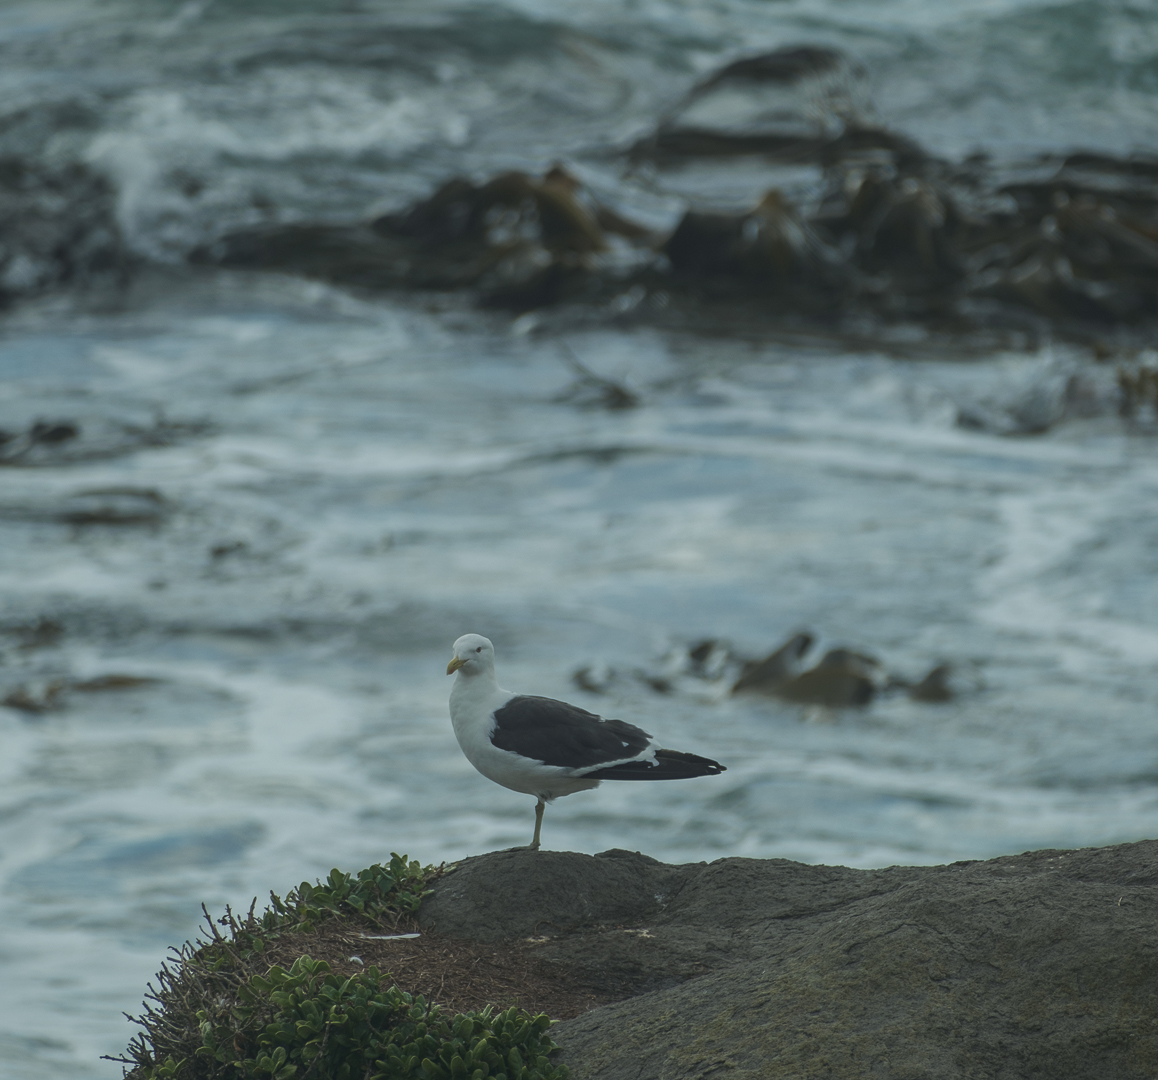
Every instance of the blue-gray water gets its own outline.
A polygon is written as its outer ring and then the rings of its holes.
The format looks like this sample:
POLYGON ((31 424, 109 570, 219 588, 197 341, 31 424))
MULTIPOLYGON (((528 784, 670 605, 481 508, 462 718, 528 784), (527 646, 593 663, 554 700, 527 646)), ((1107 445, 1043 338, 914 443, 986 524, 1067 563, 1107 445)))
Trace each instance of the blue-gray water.
MULTIPOLYGON (((614 785, 559 801, 547 811, 545 845, 567 850, 637 849, 667 861, 776 856, 868 866, 981 858, 1038 847, 1099 844, 1158 835, 1156 444, 1105 410, 1028 438, 960 427, 961 412, 1004 417, 1056 398, 1077 372, 1092 395, 1112 396, 1114 375, 1068 345, 964 356, 915 333, 887 348, 804 338, 688 335, 592 316, 565 323, 481 313, 459 298, 357 296, 293 279, 180 270, 185 254, 226 229, 275 217, 347 220, 404 203, 449 174, 567 162, 608 199, 659 224, 675 220, 703 177, 626 177, 606 150, 641 134, 702 73, 742 51, 806 41, 844 47, 867 64, 879 117, 943 154, 1152 147, 1158 139, 1158 23, 1149 4, 720 2, 550 4, 94 3, 7 4, 0 15, 1 152, 43 162, 86 161, 116 182, 120 223, 136 252, 171 268, 145 274, 116 306, 66 292, 15 306, 0 321, 0 429, 22 431, 35 419, 75 421, 81 437, 0 472, 0 691, 52 704, 45 712, 0 709, 0 1078, 111 1078, 143 990, 167 948, 194 933, 202 900, 213 910, 399 851, 434 863, 529 840, 533 802, 483 781, 458 753, 446 714, 448 647, 466 630, 495 639, 501 683, 634 720, 671 745, 725 761, 726 775, 682 784, 614 785), (629 672, 663 669, 679 646, 710 636, 757 656, 800 627, 876 655, 889 671, 912 678, 951 659, 963 694, 939 707, 886 695, 865 710, 831 714, 744 698, 676 672, 676 692, 660 696, 629 672), (641 394, 640 409, 606 413, 576 401, 567 350, 641 394), (585 665, 626 672, 602 697, 575 688, 570 675, 585 665)), ((769 181, 749 168, 716 201, 742 203, 769 181)))

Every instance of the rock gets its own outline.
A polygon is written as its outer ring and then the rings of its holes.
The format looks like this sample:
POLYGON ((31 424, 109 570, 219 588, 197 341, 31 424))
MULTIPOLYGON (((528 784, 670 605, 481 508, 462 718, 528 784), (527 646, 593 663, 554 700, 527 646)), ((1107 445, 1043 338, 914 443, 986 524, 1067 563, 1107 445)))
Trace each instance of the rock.
POLYGON ((0 705, 30 714, 42 714, 65 706, 67 695, 72 692, 90 693, 119 692, 136 689, 158 683, 157 678, 119 674, 110 674, 79 681, 63 678, 16 686, 0 700, 0 705))
POLYGON ((0 463, 7 463, 27 457, 38 447, 47 447, 56 448, 79 437, 81 430, 78 424, 69 420, 57 420, 53 421, 37 420, 26 431, 19 433, 5 431, 0 438, 0 463))
POLYGON ((1128 323, 1152 318, 1158 311, 1158 204, 1153 185, 1154 168, 1135 162, 1136 176, 1124 181, 1123 173, 1130 162, 1087 155, 1075 155, 1055 163, 1048 181, 1006 184, 1001 191, 1015 200, 1019 212, 1015 221, 1006 222, 999 242, 991 247, 992 255, 970 285, 971 293, 1026 305, 1050 319, 1063 322, 1128 323))
POLYGON ((122 526, 161 525, 174 509, 162 494, 152 489, 127 487, 110 487, 80 491, 61 500, 6 505, 0 509, 0 519, 53 522, 75 526, 88 526, 101 525, 122 526))
POLYGON ((669 161, 691 158, 755 155, 790 164, 808 162, 831 165, 847 157, 882 156, 908 161, 925 158, 915 143, 877 127, 868 89, 868 71, 841 51, 822 46, 798 45, 734 60, 695 85, 678 105, 660 120, 654 133, 636 143, 629 152, 634 160, 669 161))
POLYGON ((66 505, 57 512, 57 519, 68 524, 81 526, 94 525, 157 525, 162 523, 172 510, 163 495, 153 489, 126 487, 109 487, 78 492, 67 500, 66 505))
MULTIPOLYGON (((145 447, 168 446, 210 430, 210 424, 200 421, 171 421, 158 415, 150 425, 131 424, 107 419, 84 425, 72 420, 37 420, 22 432, 5 432, 0 441, 0 467, 31 468, 48 465, 60 465, 118 457, 145 447)), ((124 489, 127 493, 139 489, 124 489)))
POLYGON ((67 685, 64 680, 56 679, 42 683, 30 685, 22 684, 15 687, 0 700, 0 706, 31 714, 43 714, 58 706, 61 696, 67 685))
POLYGON ((1134 421, 1140 414, 1148 414, 1148 418, 1152 420, 1158 417, 1158 368, 1146 363, 1120 364, 1116 371, 1116 378, 1119 391, 1119 400, 1118 411, 1123 418, 1134 421))
POLYGON ((699 641, 688 647, 686 654, 686 664, 688 672, 696 678, 711 681, 721 678, 732 659, 731 646, 725 641, 713 638, 699 641))
POLYGON ((640 396, 624 384, 599 376, 584 364, 568 346, 567 350, 567 361, 576 375, 576 380, 554 400, 576 405, 583 408, 598 408, 610 411, 619 411, 636 408, 641 404, 640 396))
POLYGON ((775 695, 785 700, 806 704, 814 704, 832 708, 867 705, 876 693, 872 674, 877 665, 876 661, 846 649, 835 649, 826 654, 815 667, 780 685, 774 691, 775 695))
POLYGON ((556 164, 541 179, 516 170, 503 173, 480 185, 460 177, 449 179, 430 196, 397 213, 383 215, 366 224, 346 225, 295 224, 273 225, 231 233, 194 253, 193 260, 240 268, 281 270, 362 288, 480 289, 485 305, 526 311, 598 290, 596 257, 607 250, 609 233, 636 243, 650 242, 652 233, 598 203, 572 175, 556 164))
MULTIPOLYGON (((957 163, 937 157, 875 119, 864 67, 828 46, 800 45, 734 60, 696 84, 650 135, 627 150, 628 168, 694 170, 704 203, 688 205, 676 228, 665 237, 609 208, 559 164, 540 176, 509 170, 481 182, 455 176, 409 207, 363 222, 274 224, 232 232, 193 252, 193 260, 226 266, 291 272, 357 288, 471 289, 482 306, 522 313, 562 303, 605 305, 614 318, 631 311, 710 314, 700 300, 763 318, 810 320, 828 331, 847 316, 850 326, 915 319, 940 332, 993 331, 1016 340, 1055 332, 1082 341, 1116 327, 1154 328, 1158 314, 1158 159, 1078 153, 996 165, 982 153, 957 163), (748 210, 721 212, 735 200, 731 160, 748 155, 766 159, 771 189, 748 210), (718 173, 718 198, 707 188, 718 173)), ((5 275, 20 278, 27 263, 14 258, 7 270, 0 250, 0 294, 5 275)), ((963 425, 991 427, 982 412, 966 410, 963 425)), ((666 185, 656 177, 644 184, 670 196, 687 184, 666 185)))
POLYGON ((114 673, 72 683, 68 689, 85 693, 95 693, 113 691, 121 691, 153 685, 161 681, 157 678, 114 673))
POLYGON ((813 636, 807 632, 798 632, 763 660, 745 665, 740 677, 732 687, 732 693, 748 691, 769 693, 799 673, 800 661, 813 644, 813 636))
POLYGON ((1014 388, 1011 394, 958 403, 956 422, 962 428, 1009 436, 1041 435, 1069 420, 1084 420, 1121 413, 1125 402, 1131 399, 1122 378, 1123 368, 1119 367, 1116 382, 1113 372, 1103 369, 1074 370, 1071 362, 1050 363, 1032 374, 1029 380, 1014 388))
POLYGON ((38 443, 54 445, 76 438, 80 433, 79 426, 70 421, 56 422, 50 422, 38 421, 33 424, 29 432, 29 438, 32 443, 38 443))
POLYGON ((0 633, 14 637, 21 651, 30 651, 58 645, 65 635, 65 628, 61 623, 47 616, 41 616, 31 623, 17 623, 0 626, 0 633))
POLYGON ((875 676, 880 665, 875 659, 843 648, 830 650, 811 670, 800 671, 800 662, 813 643, 812 635, 800 631, 763 661, 747 665, 732 688, 732 692, 756 692, 803 704, 814 704, 832 708, 866 705, 875 694, 875 676))
POLYGON ((1158 1071, 1158 951, 1151 945, 1158 912, 1158 841, 1144 841, 1100 849, 1034 852, 982 862, 867 870, 734 858, 675 867, 620 850, 595 856, 515 850, 471 858, 440 880, 418 913, 422 927, 452 937, 487 943, 523 942, 567 979, 621 998, 551 1028, 573 1080, 690 1080, 716 1074, 765 1080, 976 1077, 1047 1080, 1144 1080, 1158 1071))
POLYGON ((932 669, 922 680, 909 689, 909 695, 913 700, 930 703, 942 703, 952 700, 954 693, 950 683, 952 668, 950 664, 939 664, 932 669))
POLYGON ((960 216, 949 192, 927 180, 911 176, 898 180, 886 180, 871 172, 861 179, 849 207, 848 222, 855 233, 859 265, 870 272, 888 273, 899 279, 906 291, 926 292, 945 287, 963 277, 962 259, 955 246, 960 216))
POLYGON ((102 280, 123 283, 132 263, 116 222, 116 193, 109 182, 86 167, 75 163, 56 168, 34 163, 15 153, 0 158, 0 305, 62 285, 85 286, 102 280))
POLYGON ((572 681, 576 687, 586 692, 596 694, 602 694, 607 692, 616 675, 614 671, 606 665, 587 665, 576 670, 571 677, 572 681))
POLYGON ((687 211, 663 249, 676 276, 710 285, 716 280, 719 288, 733 295, 738 288, 773 298, 779 296, 796 304, 830 305, 851 288, 851 275, 838 254, 828 246, 778 191, 772 189, 750 213, 735 215, 687 211))

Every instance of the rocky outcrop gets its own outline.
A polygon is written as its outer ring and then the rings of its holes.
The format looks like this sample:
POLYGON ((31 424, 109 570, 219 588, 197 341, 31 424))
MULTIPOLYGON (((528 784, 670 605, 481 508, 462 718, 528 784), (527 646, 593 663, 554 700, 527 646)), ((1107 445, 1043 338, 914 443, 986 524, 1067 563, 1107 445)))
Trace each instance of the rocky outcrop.
POLYGON ((1067 152, 1018 162, 996 162, 979 153, 959 162, 942 159, 881 125, 869 98, 867 71, 842 53, 820 46, 800 46, 737 59, 694 86, 648 135, 622 153, 625 178, 642 170, 662 192, 665 174, 693 166, 704 174, 703 185, 729 191, 732 163, 762 159, 775 184, 746 209, 691 204, 673 229, 658 233, 618 213, 558 164, 540 176, 508 171, 481 182, 453 176, 428 197, 392 214, 354 225, 272 224, 225 234, 194 252, 193 260, 231 267, 288 271, 359 288, 470 289, 482 305, 525 311, 562 303, 608 305, 612 311, 697 311, 700 304, 739 307, 753 316, 802 318, 828 327, 834 318, 922 321, 941 328, 1060 332, 1095 342, 1111 327, 1151 326, 1158 317, 1158 160, 1150 156, 1117 157, 1067 152))
POLYGON ((0 156, 0 306, 63 285, 84 287, 97 282, 121 282, 126 278, 132 263, 115 218, 115 193, 109 181, 80 164, 52 168, 34 164, 14 156, 0 156))
POLYGON ((439 881, 418 916, 425 930, 488 944, 517 943, 557 969, 560 977, 617 1000, 556 1025, 551 1031, 574 1080, 677 1080, 712 1077, 926 1080, 987 1077, 996 1080, 1142 1080, 1158 1073, 1158 841, 1097 849, 1035 852, 983 862, 867 870, 737 858, 672 867, 638 854, 612 850, 597 856, 515 850, 470 859, 439 881))

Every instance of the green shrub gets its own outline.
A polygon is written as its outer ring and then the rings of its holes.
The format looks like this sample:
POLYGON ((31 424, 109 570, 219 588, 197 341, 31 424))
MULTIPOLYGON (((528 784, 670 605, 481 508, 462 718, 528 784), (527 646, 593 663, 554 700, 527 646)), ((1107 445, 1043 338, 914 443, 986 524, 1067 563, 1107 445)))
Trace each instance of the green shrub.
POLYGON ((287 971, 262 960, 270 942, 311 930, 325 920, 351 918, 391 930, 413 918, 432 881, 444 871, 393 853, 389 865, 374 865, 353 876, 334 869, 325 882, 302 883, 283 899, 271 893, 271 908, 257 915, 255 902, 241 920, 228 910, 216 923, 207 915, 209 939, 184 945, 158 974, 158 987, 149 986, 145 1014, 136 1021, 143 1028, 120 1058, 130 1080, 497 1080, 566 1080, 566 1067, 550 1065, 547 1057, 556 1047, 545 1033, 551 1020, 512 1008, 494 1014, 490 1008, 445 1019, 440 1009, 393 986, 374 967, 345 979, 333 975, 326 963, 301 955, 287 971))
POLYGON ((256 1014, 272 1017, 257 1038, 251 1056, 238 1057, 236 1029, 216 1021, 204 1010, 198 1013, 203 1044, 197 1055, 214 1059, 243 1080, 305 1080, 306 1075, 332 1080, 564 1080, 566 1067, 552 1067, 547 1058, 555 1046, 545 1033, 550 1021, 544 1015, 533 1017, 513 1007, 494 1016, 490 1009, 445 1020, 438 1007, 384 984, 376 967, 344 979, 330 974, 328 964, 301 956, 288 971, 274 966, 266 976, 254 976, 241 990, 242 1007, 236 1011, 243 1021, 256 1014))

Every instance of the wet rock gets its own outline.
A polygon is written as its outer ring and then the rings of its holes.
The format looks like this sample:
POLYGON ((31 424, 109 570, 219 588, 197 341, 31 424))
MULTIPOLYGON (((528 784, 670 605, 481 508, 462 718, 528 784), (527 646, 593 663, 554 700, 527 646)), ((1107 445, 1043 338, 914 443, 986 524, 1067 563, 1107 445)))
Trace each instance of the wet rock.
POLYGON ((879 668, 878 661, 846 649, 835 649, 828 652, 815 667, 779 685, 772 693, 783 700, 832 708, 866 706, 873 698, 876 688, 873 676, 879 668))
POLYGON ((798 632, 763 660, 745 664, 740 677, 733 685, 732 693, 743 692, 774 693, 779 687, 799 674, 802 659, 815 641, 809 632, 798 632))
POLYGON ((194 254, 195 261, 296 273, 361 288, 470 289, 482 305, 521 313, 562 303, 606 305, 611 312, 650 311, 642 297, 663 297, 653 310, 701 312, 700 303, 747 306, 755 316, 823 321, 846 316, 861 325, 913 319, 951 330, 991 328, 1007 334, 1058 332, 1088 340, 1091 330, 1158 325, 1158 159, 1081 154, 996 165, 982 154, 955 163, 929 154, 910 139, 881 127, 869 99, 865 68, 833 48, 803 45, 735 59, 701 81, 628 153, 629 164, 655 174, 667 169, 720 170, 721 188, 729 192, 729 159, 757 155, 767 160, 772 188, 748 211, 728 213, 691 204, 671 234, 663 237, 605 205, 558 165, 540 176, 509 170, 480 183, 457 176, 406 209, 364 223, 271 225, 231 233, 194 254))
POLYGON ((62 286, 84 286, 102 282, 123 282, 132 264, 115 219, 115 192, 107 180, 79 164, 51 168, 17 155, 0 157, 0 304, 62 286))
POLYGON ((0 439, 0 463, 13 463, 30 454, 36 447, 56 447, 76 439, 81 431, 79 424, 70 420, 37 420, 26 431, 19 433, 5 431, 0 439))
POLYGON ((410 283, 418 286, 452 288, 468 286, 473 280, 472 267, 466 265, 456 274, 449 265, 439 277, 424 272, 425 266, 414 266, 413 252, 408 246, 381 236, 365 226, 336 226, 304 223, 262 226, 229 233, 211 244, 196 248, 189 257, 193 263, 209 263, 235 269, 274 270, 369 289, 400 287, 410 283))
POLYGON ((212 546, 209 550, 210 558, 214 560, 220 560, 230 556, 240 554, 246 551, 249 545, 244 541, 237 540, 225 542, 212 546))
POLYGON ((708 680, 716 680, 723 676, 734 658, 729 643, 718 639, 712 638, 696 642, 687 649, 687 668, 690 674, 698 678, 708 680))
POLYGON ((38 715, 48 712, 59 705, 62 693, 66 688, 65 680, 52 680, 44 683, 22 684, 12 689, 0 701, 0 705, 25 713, 38 715))
POLYGON ((3 627, 1 632, 15 638, 21 650, 30 651, 58 644, 65 634, 64 626, 56 620, 46 616, 41 616, 32 622, 11 624, 3 627))
POLYGON ((70 496, 61 504, 46 503, 12 504, 0 507, 0 518, 11 520, 42 521, 78 526, 110 525, 115 526, 159 525, 168 517, 172 508, 166 499, 156 490, 125 487, 111 487, 83 491, 70 496))
POLYGON ((1158 841, 1096 849, 1034 852, 982 862, 866 870, 736 858, 673 867, 624 850, 591 855, 509 850, 467 860, 437 882, 418 913, 422 928, 467 941, 523 944, 566 977, 618 999, 551 1028, 573 1080, 689 1080, 712 1073, 859 1080, 874 1068, 888 1076, 1032 1076, 1047 1080, 1123 1080, 1150 1076, 1158 1056, 1158 954, 1144 947, 1158 914, 1158 841))
POLYGON ((809 631, 798 631, 765 658, 756 661, 737 653, 728 641, 714 637, 683 645, 677 644, 650 666, 623 670, 607 664, 587 665, 573 672, 572 682, 587 693, 606 694, 615 689, 628 692, 642 685, 656 693, 687 695, 710 707, 730 695, 760 695, 822 710, 864 707, 881 695, 908 694, 913 700, 930 703, 947 701, 982 687, 981 676, 972 663, 939 663, 918 681, 887 670, 878 659, 864 652, 840 647, 827 650, 817 662, 806 668, 807 657, 816 640, 809 631))
POLYGON ((1089 155, 1074 155, 1059 162, 1052 162, 1049 180, 1006 184, 999 190, 1014 199, 1019 213, 1004 222, 1002 240, 988 249, 991 257, 970 287, 974 295, 989 296, 1028 306, 1049 319, 1067 323, 1078 319, 1098 323, 1134 322, 1153 317, 1158 311, 1158 194, 1151 180, 1152 166, 1089 155), (1122 184, 1122 172, 1128 165, 1136 180, 1145 177, 1145 184, 1122 184))
POLYGON ((924 157, 914 143, 877 126, 868 88, 868 73, 864 67, 840 51, 822 46, 802 45, 737 59, 695 85, 683 100, 661 120, 653 134, 637 142, 630 151, 632 159, 665 163, 690 158, 715 158, 754 155, 785 163, 813 162, 830 165, 846 158, 878 154, 908 160, 924 157))
POLYGON ((645 669, 636 669, 633 673, 636 679, 656 693, 663 695, 671 695, 676 688, 674 680, 667 676, 656 674, 645 669))
POLYGON ((1116 379, 1119 390, 1119 412, 1122 417, 1129 420, 1145 419, 1152 422, 1158 418, 1158 366, 1154 365, 1152 357, 1140 362, 1120 364, 1116 370, 1116 379))
POLYGON ((733 215, 688 211, 663 248, 675 275, 709 284, 715 279, 724 279, 724 287, 733 294, 737 287, 759 291, 770 298, 779 294, 798 302, 803 300, 830 305, 851 287, 851 280, 837 253, 833 252, 778 191, 772 190, 749 214, 733 215))
POLYGON ((603 250, 607 243, 595 212, 583 203, 580 183, 556 165, 541 179, 516 171, 504 173, 479 187, 461 178, 450 180, 429 199, 400 214, 385 215, 372 223, 372 228, 383 235, 412 238, 436 246, 463 241, 485 241, 488 246, 498 249, 516 247, 525 242, 537 242, 554 254, 579 255, 603 250))
POLYGON ((603 694, 607 692, 616 678, 615 670, 605 665, 589 665, 578 669, 572 674, 571 679, 576 687, 589 693, 598 694, 603 694))
POLYGON ((762 661, 746 665, 740 677, 731 688, 733 693, 759 693, 802 704, 812 704, 832 708, 864 705, 871 701, 876 689, 876 678, 879 674, 879 663, 871 657, 843 648, 829 650, 812 669, 801 671, 802 660, 815 639, 807 632, 799 632, 762 661))
POLYGON ((116 692, 140 688, 158 683, 160 680, 155 678, 114 673, 70 683, 68 689, 79 692, 88 693, 116 692))
POLYGON ((78 425, 70 421, 56 422, 47 422, 39 421, 34 423, 29 431, 29 442, 36 443, 54 445, 74 439, 81 433, 78 425))
POLYGON ((592 693, 608 693, 615 687, 628 691, 642 686, 660 695, 690 694, 707 702, 717 700, 735 677, 736 669, 742 661, 733 653, 728 643, 718 639, 708 639, 689 646, 676 644, 652 664, 629 669, 616 667, 605 663, 584 666, 571 675, 576 687, 592 693))
POLYGON ((72 420, 38 420, 22 432, 6 433, 8 437, 0 442, 0 467, 32 468, 42 466, 54 466, 121 456, 143 448, 175 445, 210 431, 212 425, 202 421, 179 421, 158 417, 150 424, 139 424, 102 420, 85 424, 72 420))
POLYGON ((1110 416, 1120 411, 1124 397, 1119 382, 1116 386, 1112 373, 1104 370, 1074 370, 1066 364, 1056 364, 1036 373, 1029 382, 1015 389, 1005 397, 995 395, 980 400, 958 403, 956 422, 960 428, 1009 436, 1041 435, 1069 420, 1087 420, 1101 416, 1110 416))
POLYGON ((111 487, 80 492, 69 499, 69 505, 59 512, 59 520, 70 525, 157 525, 164 521, 171 509, 167 500, 156 490, 125 487, 111 487))
POLYGON ((963 277, 962 261, 956 243, 961 219, 951 195, 944 187, 913 175, 890 180, 870 172, 857 177, 847 216, 847 226, 855 236, 858 266, 871 273, 888 273, 908 292, 927 292, 943 288, 963 277))
POLYGON ((58 709, 65 705, 68 694, 73 692, 88 693, 120 692, 137 689, 157 683, 159 679, 114 673, 83 680, 60 678, 17 685, 0 700, 0 705, 26 713, 38 715, 58 709))
POLYGON ((555 399, 560 402, 576 405, 583 408, 598 408, 610 411, 620 411, 636 408, 642 403, 639 395, 623 384, 600 376, 591 371, 572 351, 567 349, 567 360, 577 377, 575 382, 555 399))
POLYGON ((400 212, 384 215, 364 225, 330 226, 308 224, 267 226, 233 233, 194 253, 195 260, 233 267, 290 271, 343 284, 371 288, 479 289, 487 306, 528 310, 598 291, 597 270, 608 270, 598 258, 609 249, 609 237, 615 235, 635 244, 650 241, 650 232, 597 202, 567 171, 555 165, 541 178, 513 170, 479 185, 460 177, 447 181, 429 197, 400 212))
POLYGON ((923 679, 909 689, 909 695, 913 700, 929 703, 943 703, 952 700, 955 695, 950 682, 950 677, 952 673, 952 666, 948 664, 939 664, 929 671, 923 679))

